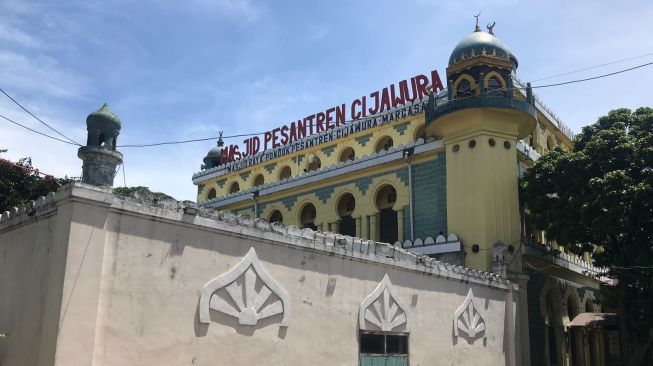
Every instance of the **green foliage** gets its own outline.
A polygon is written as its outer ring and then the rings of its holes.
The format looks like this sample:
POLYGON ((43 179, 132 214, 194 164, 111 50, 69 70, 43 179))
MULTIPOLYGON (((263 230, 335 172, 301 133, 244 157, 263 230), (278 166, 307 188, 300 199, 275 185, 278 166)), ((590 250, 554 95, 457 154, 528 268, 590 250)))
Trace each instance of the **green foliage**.
POLYGON ((523 203, 531 211, 531 218, 535 227, 546 232, 547 238, 554 240, 576 252, 590 251, 598 245, 604 250, 595 252, 593 256, 596 265, 609 268, 609 276, 618 280, 628 302, 626 316, 631 329, 645 333, 653 326, 653 269, 640 267, 653 267, 653 108, 641 108, 634 111, 627 109, 617 109, 600 118, 595 124, 585 127, 575 139, 573 151, 564 151, 558 148, 542 156, 525 174, 521 181, 523 203))
POLYGON ((142 186, 135 186, 133 187, 119 187, 113 188, 113 193, 118 196, 129 197, 146 197, 155 203, 164 199, 171 199, 173 198, 161 192, 152 192, 148 187, 142 186))
POLYGON ((40 175, 37 170, 32 167, 31 158, 23 158, 14 164, 5 160, 0 160, 0 212, 4 212, 14 207, 35 199, 48 193, 58 190, 59 187, 71 181, 67 178, 59 179, 47 176, 40 175))

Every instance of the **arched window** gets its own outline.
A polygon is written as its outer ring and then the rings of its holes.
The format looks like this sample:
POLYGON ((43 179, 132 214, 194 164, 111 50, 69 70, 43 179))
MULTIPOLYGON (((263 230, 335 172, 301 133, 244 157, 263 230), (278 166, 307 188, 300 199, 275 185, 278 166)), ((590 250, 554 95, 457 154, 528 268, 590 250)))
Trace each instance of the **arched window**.
POLYGON ((495 76, 491 76, 493 77, 490 77, 487 83, 487 94, 491 96, 505 96, 505 91, 502 90, 502 85, 500 80, 495 76))
POLYGON ((377 153, 383 150, 387 150, 386 151, 392 147, 394 143, 392 138, 389 136, 385 136, 381 138, 380 138, 376 145, 375 150, 377 153))
POLYGON ((282 213, 278 210, 274 210, 270 215, 269 220, 270 223, 274 223, 276 222, 283 223, 283 217, 282 213))
POLYGON ((472 95, 471 90, 471 85, 468 79, 463 79, 458 85, 456 89, 456 98, 461 98, 468 97, 472 95))
POLYGON ((100 146, 104 146, 106 142, 106 139, 104 134, 100 134, 98 141, 98 145, 100 146))
POLYGON ((290 178, 291 174, 291 168, 288 166, 284 166, 280 171, 279 176, 279 180, 286 179, 290 178))
POLYGON ((264 184, 264 178, 262 174, 258 174, 255 178, 253 182, 253 187, 256 187, 264 184))
POLYGON ((315 225, 316 211, 315 207, 312 203, 308 203, 302 207, 300 217, 300 223, 302 228, 310 228, 317 231, 317 226, 315 225))
POLYGON ((381 242, 394 243, 398 240, 398 230, 397 213, 393 208, 397 198, 397 193, 395 188, 390 185, 386 185, 378 191, 376 198, 376 204, 379 211, 379 238, 381 242))
POLYGON ((354 197, 351 193, 347 193, 340 198, 337 205, 338 214, 340 218, 339 231, 340 234, 351 236, 356 236, 356 224, 355 219, 352 218, 352 214, 355 208, 356 202, 354 197))
POLYGON ((230 185, 229 192, 230 194, 235 193, 240 191, 240 188, 238 182, 234 182, 230 185))
POLYGON ((214 199, 216 196, 216 192, 215 188, 211 188, 208 193, 207 198, 210 199, 214 199))
POLYGON ((310 155, 308 159, 308 164, 306 170, 308 172, 316 170, 321 168, 321 161, 318 157, 314 155, 310 155))
POLYGON ((355 158, 355 152, 353 148, 349 147, 347 147, 341 152, 339 160, 340 162, 344 162, 352 160, 352 162, 355 158))

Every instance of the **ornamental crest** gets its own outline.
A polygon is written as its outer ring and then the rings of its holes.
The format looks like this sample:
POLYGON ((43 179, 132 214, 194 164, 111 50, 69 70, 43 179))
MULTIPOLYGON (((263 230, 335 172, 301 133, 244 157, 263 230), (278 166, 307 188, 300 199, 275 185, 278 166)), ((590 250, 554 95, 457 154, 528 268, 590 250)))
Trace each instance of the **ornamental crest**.
POLYGON ((202 290, 199 303, 199 321, 203 323, 210 323, 210 308, 238 319, 239 325, 255 326, 259 320, 279 314, 283 314, 280 325, 287 326, 291 313, 288 295, 284 289, 269 275, 258 258, 254 248, 252 247, 238 265, 222 275, 208 282, 202 290))
POLYGON ((361 304, 359 310, 359 326, 361 330, 380 330, 386 332, 409 332, 409 317, 407 308, 399 298, 395 289, 390 281, 389 277, 386 273, 383 279, 371 294, 367 296, 361 304))
POLYGON ((459 332, 463 332, 468 337, 473 340, 482 333, 485 337, 485 319, 481 314, 477 305, 471 288, 470 288, 466 298, 462 305, 454 312, 453 328, 455 337, 459 337, 459 332))

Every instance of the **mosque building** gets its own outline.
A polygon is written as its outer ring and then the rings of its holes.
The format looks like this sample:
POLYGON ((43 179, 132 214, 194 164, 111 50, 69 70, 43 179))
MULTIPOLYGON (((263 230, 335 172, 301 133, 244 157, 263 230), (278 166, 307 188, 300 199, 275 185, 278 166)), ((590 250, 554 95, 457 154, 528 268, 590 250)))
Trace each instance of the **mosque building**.
POLYGON ((440 82, 438 72, 432 72, 427 89, 424 76, 412 78, 352 103, 351 120, 344 118, 346 105, 334 109, 335 120, 327 114, 277 129, 265 136, 264 151, 258 151, 259 141, 247 142, 247 153, 239 153, 219 140, 204 158, 201 171, 191 177, 198 188, 197 201, 200 206, 235 212, 303 228, 389 243, 409 251, 478 270, 498 273, 520 286, 518 315, 521 338, 521 365, 614 365, 618 350, 616 334, 607 322, 598 327, 588 327, 592 314, 600 312, 600 282, 594 275, 600 270, 592 266, 590 254, 579 257, 546 238, 546 233, 531 229, 528 214, 519 204, 518 179, 523 171, 543 154, 555 148, 571 149, 573 135, 557 116, 533 94, 530 84, 517 79, 518 58, 495 34, 492 25, 482 32, 477 22, 475 30, 456 45, 448 61, 445 83, 440 82))

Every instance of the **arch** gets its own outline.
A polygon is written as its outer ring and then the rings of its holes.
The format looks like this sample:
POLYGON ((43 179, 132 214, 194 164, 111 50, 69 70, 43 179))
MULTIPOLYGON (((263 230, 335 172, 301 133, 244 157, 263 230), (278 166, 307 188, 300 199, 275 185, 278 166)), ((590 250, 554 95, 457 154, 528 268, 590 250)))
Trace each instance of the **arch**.
POLYGON ((346 192, 348 193, 341 194, 338 200, 336 200, 336 209, 340 222, 338 228, 340 234, 356 237, 356 220, 352 216, 356 206, 356 200, 353 194, 346 192))
POLYGON ((315 154, 311 154, 307 160, 307 164, 305 170, 307 172, 313 171, 321 168, 321 162, 320 158, 316 155, 315 154))
POLYGON ((394 144, 394 142, 391 136, 386 135, 381 137, 380 137, 375 145, 375 147, 374 151, 377 153, 383 150, 389 150, 394 144))
POLYGON ((459 85, 465 80, 470 83, 469 84, 469 95, 464 95, 466 96, 470 96, 477 95, 478 93, 478 89, 477 85, 475 81, 470 75, 464 74, 463 73, 454 83, 453 97, 456 98, 463 97, 465 96, 460 96, 458 95, 459 85))
POLYGON ((301 207, 299 211, 298 223, 301 228, 310 228, 317 231, 317 227, 315 223, 317 214, 316 206, 311 202, 305 202, 301 207))
POLYGON ((98 146, 104 146, 106 144, 106 140, 104 132, 99 135, 98 142, 98 146))
POLYGON ((291 177, 292 173, 290 166, 285 165, 287 166, 282 167, 279 172, 279 180, 287 179, 291 177))
MULTIPOLYGON (((567 350, 572 366, 582 364, 582 346, 581 335, 578 329, 572 328, 568 328, 569 336, 569 350, 567 350)), ((575 293, 569 293, 570 291, 568 291, 566 302, 566 316, 569 320, 570 323, 575 316, 579 314, 579 306, 578 299, 575 293)))
POLYGON ((398 227, 398 217, 397 212, 392 208, 396 205, 397 199, 397 190, 392 184, 386 184, 376 191, 375 198, 375 202, 376 206, 379 211, 378 229, 379 235, 379 241, 383 242, 392 243, 396 242, 399 238, 398 227))
POLYGON ((264 209, 260 213, 260 217, 269 219, 275 211, 279 211, 284 219, 284 225, 292 224, 292 222, 288 222, 289 220, 292 221, 292 216, 290 211, 286 209, 284 205, 279 203, 280 202, 276 202, 272 204, 265 204, 264 209))
POLYGON ((351 147, 347 146, 342 150, 340 154, 339 159, 340 162, 353 161, 355 158, 355 150, 351 147))
POLYGON ((409 205, 409 199, 407 191, 403 189, 407 186, 394 174, 381 177, 375 179, 368 190, 367 189, 368 194, 366 196, 367 203, 372 209, 378 210, 376 203, 376 198, 380 189, 381 189, 386 185, 391 185, 397 189, 397 201, 394 207, 405 207, 409 205))
POLYGON ((255 176, 252 182, 252 187, 255 187, 263 185, 265 181, 263 174, 259 174, 255 176))
POLYGON ((484 77, 483 84, 484 90, 486 90, 489 95, 496 95, 505 96, 507 91, 507 85, 505 80, 501 74, 496 71, 491 71, 484 77), (492 80, 497 80, 499 85, 490 85, 492 80), (499 91, 499 93, 495 92, 499 91))
POLYGON ((235 181, 231 183, 229 187, 229 194, 231 194, 236 193, 240 191, 239 183, 235 181))
POLYGON ((215 188, 211 188, 208 193, 207 195, 207 199, 212 199, 216 198, 217 193, 215 188))
POLYGON ((552 151, 555 147, 553 139, 549 134, 546 139, 546 146, 548 151, 552 151))
POLYGON ((268 221, 271 223, 280 222, 278 223, 283 223, 283 215, 280 210, 276 209, 271 212, 271 213, 268 217, 268 221))

